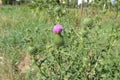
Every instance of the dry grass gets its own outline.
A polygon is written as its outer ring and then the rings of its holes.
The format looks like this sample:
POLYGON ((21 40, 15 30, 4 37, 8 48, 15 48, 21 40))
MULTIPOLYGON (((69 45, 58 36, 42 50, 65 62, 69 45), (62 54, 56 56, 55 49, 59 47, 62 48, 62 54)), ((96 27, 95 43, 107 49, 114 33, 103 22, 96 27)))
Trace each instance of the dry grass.
POLYGON ((2 0, 0 0, 0 7, 2 4, 2 0))
POLYGON ((14 74, 13 70, 13 66, 8 62, 10 61, 6 59, 5 56, 0 56, 0 79, 3 80, 14 80, 13 74, 14 74))

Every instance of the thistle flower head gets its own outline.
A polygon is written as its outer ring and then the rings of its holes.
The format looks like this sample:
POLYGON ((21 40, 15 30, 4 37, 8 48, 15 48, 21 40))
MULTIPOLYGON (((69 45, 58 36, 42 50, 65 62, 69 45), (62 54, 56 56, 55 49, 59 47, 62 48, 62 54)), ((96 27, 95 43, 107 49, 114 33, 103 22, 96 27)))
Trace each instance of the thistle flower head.
POLYGON ((53 32, 59 34, 61 33, 63 29, 62 25, 58 24, 56 24, 53 28, 53 32))

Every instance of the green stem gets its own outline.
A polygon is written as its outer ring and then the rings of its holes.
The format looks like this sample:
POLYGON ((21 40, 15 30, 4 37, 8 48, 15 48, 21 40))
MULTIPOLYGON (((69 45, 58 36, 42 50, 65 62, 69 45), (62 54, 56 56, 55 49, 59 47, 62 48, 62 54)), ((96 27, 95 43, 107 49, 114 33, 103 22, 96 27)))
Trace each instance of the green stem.
POLYGON ((60 76, 59 80, 62 80, 62 74, 61 65, 62 57, 60 51, 60 49, 58 53, 59 58, 59 62, 60 70, 60 76))

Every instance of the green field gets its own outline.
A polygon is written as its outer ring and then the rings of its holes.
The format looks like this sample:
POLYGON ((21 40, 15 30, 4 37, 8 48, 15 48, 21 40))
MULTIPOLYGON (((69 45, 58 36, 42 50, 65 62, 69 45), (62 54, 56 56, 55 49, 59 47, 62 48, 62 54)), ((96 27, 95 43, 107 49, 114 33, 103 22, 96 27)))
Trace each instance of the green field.
POLYGON ((94 15, 90 14, 90 15, 85 14, 81 16, 80 11, 79 9, 70 9, 68 13, 68 14, 61 18, 60 22, 63 26, 63 30, 62 34, 64 39, 64 47, 57 48, 54 44, 54 34, 52 31, 52 29, 55 23, 55 19, 50 18, 47 12, 45 11, 40 11, 36 13, 35 11, 30 9, 26 6, 2 6, 4 7, 0 7, 0 80, 119 80, 120 78, 120 12, 116 19, 111 18, 111 13, 109 12, 102 14, 97 13, 94 15), (87 26, 86 25, 85 19, 88 18, 89 15, 92 20, 91 25, 87 26), (32 48, 32 53, 31 51, 32 48))

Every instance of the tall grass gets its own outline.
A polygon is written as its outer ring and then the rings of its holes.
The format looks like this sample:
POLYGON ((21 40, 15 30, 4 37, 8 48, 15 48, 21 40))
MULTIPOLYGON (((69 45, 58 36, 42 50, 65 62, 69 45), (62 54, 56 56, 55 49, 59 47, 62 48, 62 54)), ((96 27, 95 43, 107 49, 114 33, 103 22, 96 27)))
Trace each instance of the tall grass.
POLYGON ((120 18, 119 17, 115 20, 110 19, 110 14, 108 13, 104 15, 99 15, 90 16, 93 20, 93 24, 91 29, 89 29, 84 25, 82 23, 87 16, 86 15, 80 16, 78 16, 80 12, 79 10, 70 10, 70 11, 66 16, 61 19, 61 24, 62 24, 64 28, 62 34, 64 38, 65 43, 65 47, 60 49, 58 49, 53 45, 54 35, 52 32, 52 28, 54 24, 53 20, 49 18, 49 16, 45 11, 41 12, 36 12, 39 14, 36 14, 26 6, 22 7, 10 6, 0 7, 0 54, 1 60, 0 58, 1 63, 0 68, 1 72, 0 77, 3 80, 94 80, 92 79, 100 80, 98 79, 107 80, 111 80, 116 79, 114 80, 119 80, 120 70, 120 61, 119 63, 120 55, 120 39, 119 41, 120 35, 120 27, 119 29, 120 24, 119 22, 120 18), (30 59, 32 60, 30 68, 26 73, 22 73, 18 70, 17 63, 19 63, 26 55, 30 55, 29 48, 32 44, 33 49, 37 47, 37 52, 32 51, 35 56, 32 55, 30 59), (58 64, 59 60, 59 52, 61 55, 61 62, 62 63, 58 64), (36 57, 38 57, 36 63, 33 58, 37 58, 36 57))

